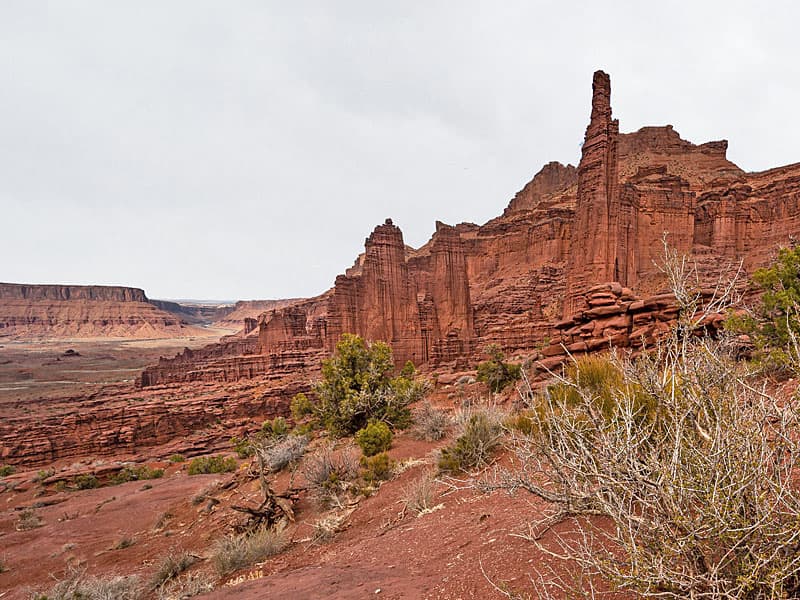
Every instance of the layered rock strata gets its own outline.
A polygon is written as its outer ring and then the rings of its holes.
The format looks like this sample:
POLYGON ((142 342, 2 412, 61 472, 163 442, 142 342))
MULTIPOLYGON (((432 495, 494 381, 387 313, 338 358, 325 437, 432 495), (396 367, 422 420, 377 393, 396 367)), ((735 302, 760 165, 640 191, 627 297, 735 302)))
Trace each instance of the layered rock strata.
MULTIPOLYGON (((267 373, 269 361, 285 353, 294 353, 292 361, 304 354, 310 362, 331 352, 342 333, 349 332, 392 344, 398 364, 406 360, 435 367, 459 368, 474 362, 487 343, 498 343, 508 352, 536 353, 547 340, 562 339, 563 332, 553 324, 593 310, 586 292, 598 283, 609 282, 637 297, 656 297, 666 289, 664 280, 655 263, 663 256, 663 235, 671 247, 695 259, 702 281, 713 282, 725 265, 742 263, 747 272, 768 262, 779 245, 800 234, 800 164, 758 173, 747 173, 726 159, 726 140, 696 145, 682 139, 672 126, 646 127, 629 134, 619 133, 619 123, 612 115, 610 77, 600 70, 594 74, 591 111, 578 168, 549 162, 511 201, 501 216, 481 226, 466 224, 451 226, 438 223, 432 239, 417 251, 404 245, 401 231, 390 221, 377 227, 365 242, 365 251, 326 294, 263 313, 259 318, 257 345, 227 345, 196 355, 166 359, 142 375, 143 385, 220 377, 224 379, 267 373)), ((600 337, 627 343, 613 335, 600 337)), ((587 341, 569 339, 567 345, 587 341)))
POLYGON ((9 337, 14 339, 92 337, 157 338, 197 335, 201 332, 183 322, 179 316, 160 309, 150 303, 142 289, 113 286, 81 286, 35 285, 0 283, 0 337, 9 337))

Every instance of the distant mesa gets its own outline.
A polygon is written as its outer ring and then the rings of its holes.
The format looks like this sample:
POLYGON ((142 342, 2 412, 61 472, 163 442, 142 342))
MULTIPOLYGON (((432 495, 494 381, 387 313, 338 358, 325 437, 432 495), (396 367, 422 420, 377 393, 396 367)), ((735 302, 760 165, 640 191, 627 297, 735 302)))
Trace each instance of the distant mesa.
MULTIPOLYGON (((161 309, 148 300, 143 290, 136 288, 112 286, 45 285, 0 283, 0 338, 23 339, 84 338, 164 338, 181 337, 202 334, 202 330, 192 326, 175 314, 161 309)), ((77 352, 73 352, 63 356, 76 356, 77 352)))

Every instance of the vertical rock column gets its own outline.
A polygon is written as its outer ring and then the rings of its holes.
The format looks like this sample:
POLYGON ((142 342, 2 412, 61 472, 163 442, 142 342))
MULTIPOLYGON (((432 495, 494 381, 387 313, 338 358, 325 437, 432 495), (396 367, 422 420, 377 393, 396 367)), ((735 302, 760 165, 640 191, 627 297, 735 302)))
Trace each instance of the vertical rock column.
POLYGON ((617 166, 617 143, 619 132, 619 122, 613 119, 610 101, 610 77, 602 71, 596 71, 594 75, 591 119, 586 131, 581 160, 578 169, 578 188, 575 221, 571 237, 568 270, 568 291, 563 312, 568 315, 583 307, 583 291, 593 283, 618 280, 621 273, 617 263, 619 200, 617 166))
POLYGON ((334 292, 329 301, 327 346, 332 352, 342 333, 355 333, 370 341, 382 340, 392 345, 396 361, 400 362, 410 359, 420 363, 422 356, 422 349, 416 291, 408 272, 402 233, 388 218, 384 225, 377 226, 365 243, 365 253, 361 274, 352 276, 344 275, 337 277, 334 292))
POLYGON ((438 221, 431 249, 432 263, 431 294, 435 304, 436 318, 436 359, 445 361, 454 359, 469 353, 474 332, 473 311, 471 302, 464 244, 455 227, 449 226, 438 221))

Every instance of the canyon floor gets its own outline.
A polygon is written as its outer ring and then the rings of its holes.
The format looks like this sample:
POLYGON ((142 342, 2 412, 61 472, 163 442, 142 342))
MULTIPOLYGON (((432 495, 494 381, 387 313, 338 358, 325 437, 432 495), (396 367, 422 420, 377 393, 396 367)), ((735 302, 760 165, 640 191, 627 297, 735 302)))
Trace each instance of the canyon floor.
MULTIPOLYGON (((286 530, 289 542, 285 551, 261 563, 220 578, 211 564, 214 544, 242 524, 243 515, 230 508, 234 505, 257 506, 261 493, 248 459, 239 459, 236 473, 188 476, 186 462, 174 463, 164 458, 180 450, 195 455, 222 453, 233 457, 229 437, 259 428, 258 419, 215 422, 193 437, 110 456, 65 459, 37 468, 20 468, 0 484, 0 599, 30 598, 35 591, 43 592, 74 569, 84 570, 87 576, 136 575, 149 582, 166 557, 187 550, 196 561, 182 577, 195 574, 215 586, 204 598, 418 598, 441 599, 503 597, 498 589, 531 594, 531 575, 550 566, 552 560, 521 537, 544 507, 522 495, 510 497, 503 493, 482 494, 455 481, 434 483, 430 509, 419 516, 404 501, 417 483, 435 471, 435 450, 452 440, 452 435, 437 442, 421 442, 407 432, 397 436, 389 455, 399 464, 398 473, 370 496, 354 499, 339 507, 324 507, 304 489, 302 468, 280 474, 271 482, 276 492, 298 490, 294 521, 286 530), (110 485, 104 475, 129 462, 166 470, 162 478, 110 485), (104 485, 96 489, 72 489, 75 474, 94 472, 104 485)), ((158 353, 159 346, 146 343, 65 343, 36 348, 24 361, 22 345, 3 349, 20 370, 33 371, 32 384, 44 376, 63 382, 70 371, 73 385, 120 382, 137 361, 133 352, 158 353), (82 355, 67 358, 60 354, 70 348, 82 355), (81 358, 86 361, 84 371, 73 367, 81 358), (100 368, 113 361, 114 370, 100 368)), ((437 406, 453 410, 467 402, 487 403, 490 395, 482 384, 457 385, 441 383, 430 397, 437 406)), ((148 593, 151 598, 180 598, 180 591, 164 589, 148 593)), ((36 390, 65 384, 49 382, 36 390)), ((327 443, 323 436, 311 446, 327 443)), ((513 402, 513 392, 502 401, 513 402)))
POLYGON ((145 339, 111 338, 46 339, 34 341, 9 340, 0 337, 0 407, 5 401, 83 394, 105 385, 134 382, 144 367, 157 362, 160 356, 171 356, 186 347, 197 348, 216 341, 222 336, 234 333, 236 329, 209 328, 201 329, 203 336, 145 339))

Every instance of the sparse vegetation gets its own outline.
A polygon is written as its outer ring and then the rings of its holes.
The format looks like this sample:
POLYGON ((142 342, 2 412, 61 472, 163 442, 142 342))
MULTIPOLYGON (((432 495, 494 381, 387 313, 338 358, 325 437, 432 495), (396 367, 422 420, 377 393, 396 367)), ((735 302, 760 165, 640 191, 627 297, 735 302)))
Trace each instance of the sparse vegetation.
POLYGON ((22 531, 34 529, 42 526, 43 522, 40 516, 32 509, 28 508, 21 511, 20 515, 17 521, 16 528, 17 530, 22 531))
POLYGON ((317 520, 314 524, 312 541, 316 544, 322 544, 332 540, 346 518, 346 514, 329 514, 317 520))
POLYGON ((72 487, 77 490, 83 490, 92 489, 100 487, 100 482, 94 474, 82 474, 74 477, 71 481, 72 487))
POLYGON ((452 420, 447 411, 435 408, 428 402, 424 402, 413 414, 413 418, 414 424, 412 432, 416 438, 426 441, 438 441, 444 437, 452 423, 452 420))
POLYGON ((127 466, 120 470, 110 481, 114 484, 120 484, 132 481, 157 479, 163 477, 165 470, 158 468, 153 468, 147 465, 139 465, 137 466, 127 466))
POLYGON ((390 458, 386 452, 373 455, 361 457, 360 462, 362 469, 361 476, 365 483, 370 486, 374 486, 383 481, 391 479, 394 473, 396 463, 390 458))
POLYGON ((41 483, 55 474, 55 470, 53 469, 39 470, 32 480, 35 483, 41 483))
POLYGON ((686 261, 672 257, 665 268, 681 307, 676 328, 648 353, 637 358, 611 357, 611 367, 593 371, 604 377, 582 377, 580 366, 560 380, 560 393, 529 394, 533 424, 530 435, 514 438, 518 469, 509 471, 487 489, 524 490, 550 503, 554 510, 532 525, 529 539, 551 554, 576 562, 578 576, 540 573, 538 597, 597 597, 599 580, 615 591, 647 598, 745 599, 749 600, 799 597, 800 490, 796 481, 800 466, 800 416, 795 402, 772 396, 744 363, 735 361, 737 347, 731 335, 705 336, 698 334, 710 315, 724 308, 733 284, 717 286, 718 294, 701 304, 700 292, 692 289, 686 261), (569 525, 545 543, 542 537, 553 524, 568 520, 569 525))
POLYGON ((367 425, 370 420, 383 421, 393 428, 406 428, 410 423, 409 405, 422 397, 426 389, 425 383, 402 375, 392 378, 390 374, 394 368, 391 348, 383 342, 375 342, 369 346, 360 336, 344 334, 338 344, 334 356, 323 362, 322 379, 314 388, 317 399, 313 406, 314 415, 323 426, 336 435, 343 436, 353 434, 367 425))
POLYGON ((199 573, 189 573, 181 576, 168 582, 159 589, 157 596, 158 600, 170 600, 190 598, 203 593, 214 590, 213 582, 209 576, 199 573))
POLYGON ((128 536, 124 536, 111 548, 114 550, 120 550, 128 548, 134 545, 135 541, 135 538, 128 536))
POLYGON ((230 441, 233 448, 239 458, 244 459, 251 457, 254 452, 251 441, 249 439, 245 438, 232 437, 230 441))
POLYGON ((311 494, 324 502, 338 503, 340 496, 348 491, 352 483, 359 476, 359 461, 357 457, 357 451, 352 447, 336 451, 332 445, 324 446, 313 453, 306 456, 302 470, 311 494))
POLYGON ((295 421, 300 421, 306 417, 313 414, 314 410, 314 407, 312 403, 303 392, 297 394, 292 398, 290 406, 292 417, 295 421))
POLYGON ((188 475, 209 474, 214 474, 232 472, 236 471, 238 467, 236 460, 232 457, 224 457, 220 455, 201 457, 196 458, 189 462, 188 471, 188 475))
POLYGON ((284 532, 262 527, 249 534, 235 535, 228 536, 217 542, 212 551, 211 561, 219 575, 226 575, 281 552, 287 546, 287 540, 284 532))
POLYGON ((118 576, 90 577, 86 576, 85 571, 70 567, 65 578, 54 585, 45 593, 36 593, 32 596, 32 600, 138 600, 144 596, 139 576, 118 576))
POLYGON ((15 467, 11 465, 0 465, 0 477, 4 477, 8 476, 13 475, 16 471, 15 467))
POLYGON ((266 420, 262 425, 261 432, 269 437, 276 438, 281 438, 286 436, 290 430, 286 420, 282 417, 277 417, 273 420, 266 420))
POLYGON ((153 527, 154 531, 158 531, 164 529, 168 523, 174 516, 171 512, 167 511, 161 513, 157 519, 153 527))
POLYGON ((168 458, 169 462, 174 463, 182 463, 186 461, 186 459, 184 455, 178 453, 174 454, 173 454, 168 458))
POLYGON ((497 393, 501 391, 507 386, 520 379, 521 375, 521 365, 506 362, 504 353, 498 345, 492 344, 485 349, 485 353, 489 356, 489 360, 478 364, 477 369, 477 380, 486 383, 492 392, 497 393))
POLYGON ((451 445, 441 450, 438 462, 439 469, 443 472, 454 473, 464 472, 487 464, 495 451, 499 448, 502 440, 502 428, 499 421, 492 414, 485 410, 481 410, 470 414, 462 432, 451 445))
POLYGON ((431 511, 435 505, 436 479, 436 472, 430 469, 423 472, 420 477, 413 480, 404 490, 402 499, 405 509, 410 510, 418 515, 431 511))
POLYGON ((179 551, 172 551, 161 559, 151 579, 150 584, 151 589, 156 589, 162 586, 167 582, 174 579, 179 575, 185 571, 196 562, 196 558, 192 554, 185 550, 179 551))
POLYGON ((370 421, 366 427, 358 431, 355 435, 355 440, 365 456, 370 457, 390 449, 393 436, 392 432, 385 423, 378 421, 370 421))

